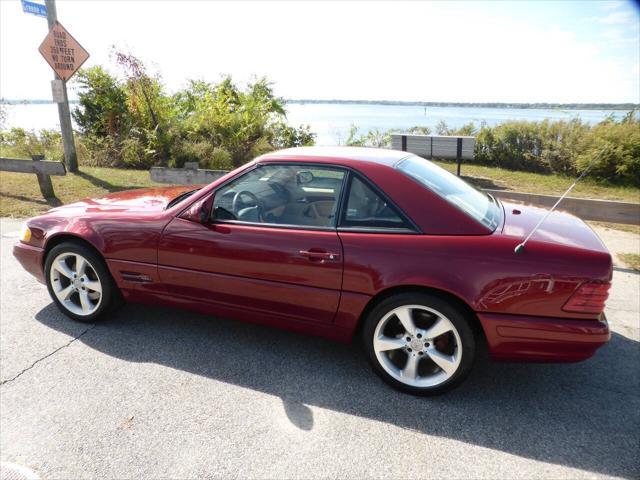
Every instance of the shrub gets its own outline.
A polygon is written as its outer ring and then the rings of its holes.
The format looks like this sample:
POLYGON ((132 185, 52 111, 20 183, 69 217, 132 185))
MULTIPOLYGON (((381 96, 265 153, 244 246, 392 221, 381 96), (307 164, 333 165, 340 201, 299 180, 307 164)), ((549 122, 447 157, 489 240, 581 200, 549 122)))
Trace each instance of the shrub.
POLYGON ((271 144, 275 149, 296 147, 313 145, 315 142, 315 134, 311 132, 309 125, 302 125, 297 128, 288 125, 283 122, 277 122, 273 128, 273 136, 271 142, 271 144))
POLYGON ((230 153, 223 148, 213 146, 210 142, 202 141, 186 141, 178 142, 172 152, 172 158, 168 166, 182 168, 186 162, 197 162, 200 168, 220 170, 228 170, 233 168, 232 158, 230 153))
POLYGON ((391 135, 395 130, 381 131, 378 129, 369 130, 366 134, 360 134, 357 126, 351 124, 349 135, 346 141, 347 146, 373 147, 380 148, 388 148, 391 144, 391 135))
MULTIPOLYGON (((540 122, 518 121, 509 121, 493 126, 482 123, 479 128, 472 122, 457 129, 451 128, 441 120, 434 129, 438 135, 472 135, 476 137, 475 158, 470 162, 514 170, 575 175, 583 171, 595 160, 595 164, 589 172, 589 176, 618 184, 640 185, 640 119, 636 111, 631 111, 623 120, 617 121, 611 117, 593 127, 579 119, 560 121, 545 120, 540 122)), ((375 129, 363 134, 359 132, 358 127, 352 124, 346 145, 384 147, 390 147, 390 135, 398 130, 381 131, 375 129)), ((430 133, 430 129, 423 127, 414 127, 403 131, 410 133, 430 133)))
POLYGON ((577 157, 577 169, 581 172, 592 164, 590 175, 605 179, 612 182, 633 184, 640 187, 640 120, 631 113, 622 122, 606 121, 595 126, 586 137, 584 149, 577 157))
POLYGON ((131 125, 131 115, 127 106, 127 92, 123 85, 99 65, 88 69, 80 69, 75 78, 75 83, 78 89, 79 104, 73 111, 73 117, 83 135, 100 138, 111 137, 117 142, 124 136, 131 125))
MULTIPOLYGON (((8 131, 0 131, 0 155, 6 157, 29 159, 34 155, 44 155, 45 159, 49 160, 64 161, 64 152, 61 134, 57 131, 51 130, 41 130, 38 132, 27 130, 20 128, 13 128, 8 131)), ((81 136, 75 136, 76 148, 79 162, 86 162, 88 158, 88 150, 81 136)))
POLYGON ((100 67, 81 70, 76 81, 80 103, 73 113, 91 157, 90 164, 142 168, 148 168, 154 165, 182 166, 186 161, 196 161, 211 168, 230 168, 238 166, 258 155, 274 149, 313 144, 315 138, 308 126, 293 127, 286 124, 284 101, 275 95, 271 84, 264 78, 257 79, 242 89, 229 77, 224 77, 218 84, 201 81, 190 81, 186 88, 172 95, 167 95, 160 75, 150 73, 142 61, 132 55, 114 51, 117 64, 123 69, 124 77, 121 81, 100 67))
POLYGON ((578 119, 567 121, 517 122, 511 121, 492 127, 483 126, 476 139, 476 162, 519 170, 574 175, 584 170, 597 156, 602 155, 589 172, 590 177, 603 179, 615 183, 640 185, 640 120, 635 112, 630 112, 622 121, 616 121, 610 118, 594 126, 590 126, 578 119))

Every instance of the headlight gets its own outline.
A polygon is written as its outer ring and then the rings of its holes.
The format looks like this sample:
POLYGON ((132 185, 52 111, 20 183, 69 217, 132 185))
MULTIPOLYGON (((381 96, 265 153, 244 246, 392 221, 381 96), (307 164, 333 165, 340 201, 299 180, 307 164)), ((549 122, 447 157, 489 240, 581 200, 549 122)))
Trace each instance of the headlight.
POLYGON ((20 231, 20 235, 19 237, 20 241, 24 243, 28 243, 31 239, 31 231, 27 225, 26 223, 23 223, 20 231))

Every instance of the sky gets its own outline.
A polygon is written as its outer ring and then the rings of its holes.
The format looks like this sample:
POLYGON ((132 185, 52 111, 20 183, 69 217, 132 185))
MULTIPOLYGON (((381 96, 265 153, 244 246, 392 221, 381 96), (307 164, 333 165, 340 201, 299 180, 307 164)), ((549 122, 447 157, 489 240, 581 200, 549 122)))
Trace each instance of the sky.
MULTIPOLYGON (((631 1, 506 1, 484 2, 286 1, 282 2, 154 0, 140 1, 57 0, 58 19, 91 55, 85 66, 102 65, 115 74, 120 74, 111 54, 112 46, 138 56, 160 74, 170 93, 185 86, 188 79, 218 80, 226 73, 241 83, 263 75, 273 82, 277 94, 286 98, 397 100, 404 101, 610 103, 627 102, 640 103, 640 9, 631 1)), ((0 0, 0 97, 7 99, 51 99, 52 70, 36 50, 47 33, 47 19, 24 13, 19 0, 0 0)))

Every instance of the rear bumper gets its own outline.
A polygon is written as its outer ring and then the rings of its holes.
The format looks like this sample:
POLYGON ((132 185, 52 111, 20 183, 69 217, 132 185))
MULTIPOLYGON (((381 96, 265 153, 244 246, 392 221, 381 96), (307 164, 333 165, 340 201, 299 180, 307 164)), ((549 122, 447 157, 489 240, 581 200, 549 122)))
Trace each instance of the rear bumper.
POLYGON ((491 356, 498 360, 515 361, 562 362, 576 362, 592 357, 596 350, 610 340, 610 333, 607 321, 604 314, 597 320, 583 320, 537 317, 481 313, 477 313, 478 317, 484 330, 491 356))
POLYGON ((43 259, 44 251, 42 248, 36 247, 19 242, 14 245, 13 252, 14 256, 22 266, 26 270, 34 276, 40 283, 45 283, 43 268, 43 259))

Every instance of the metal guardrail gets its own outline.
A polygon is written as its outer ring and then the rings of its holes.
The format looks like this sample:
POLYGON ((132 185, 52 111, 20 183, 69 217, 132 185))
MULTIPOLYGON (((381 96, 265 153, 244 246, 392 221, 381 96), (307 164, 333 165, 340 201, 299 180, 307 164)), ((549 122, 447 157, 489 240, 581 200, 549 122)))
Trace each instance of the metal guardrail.
POLYGON ((391 135, 391 148, 397 150, 406 151, 429 159, 436 158, 457 160, 457 175, 460 176, 462 160, 470 160, 474 158, 475 141, 475 137, 471 136, 444 136, 422 135, 399 133, 391 135))
POLYGON ((38 180, 40 191, 45 199, 52 199, 56 198, 50 176, 53 175, 58 176, 62 176, 66 175, 66 170, 65 165, 61 162, 44 160, 44 155, 33 155, 32 160, 8 158, 0 158, 0 171, 35 174, 38 180))

